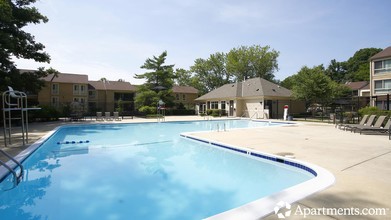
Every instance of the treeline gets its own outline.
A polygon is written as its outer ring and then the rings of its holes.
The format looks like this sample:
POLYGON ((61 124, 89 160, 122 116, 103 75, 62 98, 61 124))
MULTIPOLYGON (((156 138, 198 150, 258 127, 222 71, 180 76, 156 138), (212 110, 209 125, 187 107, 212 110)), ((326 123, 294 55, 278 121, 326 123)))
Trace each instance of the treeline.
POLYGON ((369 81, 370 75, 369 58, 383 50, 379 48, 366 48, 358 50, 351 58, 346 61, 339 62, 334 59, 330 61, 330 63, 326 69, 322 64, 312 67, 303 66, 299 72, 288 77, 281 82, 281 85, 286 88, 291 89, 295 98, 306 102, 307 107, 316 103, 325 105, 332 102, 334 99, 351 95, 350 89, 343 85, 345 82, 369 81))
POLYGON ((275 81, 275 77, 274 72, 278 70, 278 60, 279 52, 267 46, 252 45, 254 46, 242 46, 231 49, 228 53, 220 52, 212 54, 207 58, 199 58, 195 60, 193 65, 188 70, 182 69, 176 69, 176 78, 175 80, 178 85, 192 86, 198 89, 202 95, 217 88, 225 84, 244 80, 249 78, 260 77, 270 81, 275 81))
POLYGON ((194 63, 188 70, 182 69, 176 69, 175 74, 175 82, 179 85, 193 86, 199 90, 202 95, 225 84, 244 80, 249 78, 260 77, 273 82, 278 83, 289 89, 293 89, 293 85, 300 82, 293 79, 301 72, 314 72, 314 76, 319 72, 329 80, 339 84, 347 82, 364 81, 369 81, 369 58, 382 50, 379 48, 366 48, 358 50, 355 54, 346 61, 331 60, 326 68, 323 64, 313 67, 304 66, 298 73, 294 73, 282 81, 276 79, 274 74, 278 69, 278 60, 279 52, 267 46, 264 47, 257 45, 251 46, 243 46, 231 49, 228 53, 219 52, 212 54, 207 58, 197 58, 194 63))
POLYGON ((293 94, 296 99, 304 100, 308 106, 315 103, 319 103, 326 104, 332 102, 335 98, 345 96, 350 92, 348 88, 342 85, 346 81, 365 81, 369 80, 369 58, 383 49, 367 48, 359 50, 350 58, 347 61, 339 62, 334 59, 330 61, 330 63, 326 69, 323 64, 312 67, 303 66, 299 72, 292 75, 281 81, 275 79, 274 72, 278 70, 278 64, 277 60, 279 52, 267 46, 252 45, 254 46, 243 46, 231 49, 228 53, 219 52, 212 54, 207 58, 199 58, 195 60, 193 65, 188 70, 182 69, 176 69, 174 72, 174 65, 166 65, 165 61, 167 54, 166 50, 159 57, 148 58, 141 68, 148 70, 146 73, 135 75, 139 79, 145 79, 145 83, 139 87, 136 99, 136 104, 143 111, 151 111, 156 108, 156 104, 160 99, 169 106, 173 104, 173 98, 170 90, 174 84, 188 86, 192 86, 198 89, 201 95, 211 91, 227 83, 238 82, 249 78, 260 77, 273 82, 281 84, 282 86, 292 90, 293 94))

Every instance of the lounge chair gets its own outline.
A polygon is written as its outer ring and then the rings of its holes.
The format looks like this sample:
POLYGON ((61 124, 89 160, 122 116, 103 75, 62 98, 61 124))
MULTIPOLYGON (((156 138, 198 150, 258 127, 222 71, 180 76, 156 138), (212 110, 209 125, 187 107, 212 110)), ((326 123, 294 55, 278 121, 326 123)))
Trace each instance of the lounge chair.
POLYGON ((352 131, 357 127, 364 126, 371 127, 373 124, 376 117, 376 115, 371 115, 367 118, 369 119, 362 125, 358 124, 358 125, 356 124, 346 125, 344 130, 347 131, 349 130, 352 131))
MULTIPOLYGON (((337 124, 336 126, 337 128, 345 130, 347 128, 345 127, 354 126, 357 124, 337 124)), ((369 116, 370 115, 364 115, 362 119, 361 120, 358 125, 364 125, 367 120, 369 116)))
POLYGON ((119 112, 113 112, 113 116, 114 120, 119 121, 121 120, 121 117, 119 116, 119 112))
POLYGON ((113 120, 113 119, 110 112, 105 112, 105 120, 109 121, 113 120))
POLYGON ((386 117, 387 116, 379 116, 376 121, 376 122, 372 127, 371 125, 355 126, 352 130, 355 134, 357 130, 361 130, 360 131, 363 129, 370 128, 380 128, 384 122, 384 121, 386 117))
POLYGON ((102 115, 102 112, 96 112, 96 121, 103 121, 104 119, 102 115))
MULTIPOLYGON (((364 133, 365 132, 377 132, 384 133, 389 132, 389 131, 391 127, 391 119, 390 117, 387 121, 387 122, 384 127, 376 127, 376 125, 375 125, 372 127, 367 128, 363 128, 360 130, 360 134, 364 133)), ((379 118, 380 120, 380 117, 379 118)))

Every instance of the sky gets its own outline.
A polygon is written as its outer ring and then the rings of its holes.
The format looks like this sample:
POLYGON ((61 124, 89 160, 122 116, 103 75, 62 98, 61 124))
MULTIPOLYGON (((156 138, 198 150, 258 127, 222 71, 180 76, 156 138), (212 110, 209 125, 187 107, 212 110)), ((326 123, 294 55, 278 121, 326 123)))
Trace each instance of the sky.
POLYGON ((346 61, 359 49, 373 47, 382 49, 391 46, 391 1, 387 0, 233 0, 87 0, 80 1, 71 0, 40 0, 33 4, 44 15, 48 17, 49 23, 29 24, 24 30, 34 35, 37 42, 44 43, 46 52, 51 56, 51 64, 39 63, 30 60, 14 59, 16 66, 21 69, 36 69, 40 67, 51 67, 63 73, 87 74, 90 80, 98 80, 104 77, 109 80, 123 79, 134 84, 142 84, 142 80, 134 79, 134 74, 143 74, 146 70, 140 68, 147 58, 160 55, 164 50, 168 53, 166 64, 175 64, 175 68, 189 69, 197 58, 207 59, 210 55, 219 52, 227 53, 234 48, 253 45, 268 46, 280 53, 278 59, 279 70, 274 73, 276 79, 282 80, 296 73, 304 66, 311 67, 322 64, 327 67, 331 60, 346 61))

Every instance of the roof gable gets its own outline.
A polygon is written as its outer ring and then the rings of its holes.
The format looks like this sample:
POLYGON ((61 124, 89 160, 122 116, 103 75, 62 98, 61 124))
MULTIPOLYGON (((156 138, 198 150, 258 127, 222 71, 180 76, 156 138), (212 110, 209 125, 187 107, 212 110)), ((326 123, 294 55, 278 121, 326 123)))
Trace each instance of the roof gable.
POLYGON ((84 84, 88 84, 88 75, 80 74, 75 74, 59 73, 55 78, 53 74, 50 74, 42 79, 45 80, 43 81, 58 83, 71 83, 84 84))
POLYGON ((346 86, 353 90, 357 90, 364 89, 369 85, 369 82, 367 81, 360 81, 356 82, 348 82, 344 84, 346 86))
POLYGON ((289 90, 276 84, 266 80, 262 78, 254 78, 252 79, 246 80, 243 84, 243 93, 242 97, 264 96, 271 96, 286 97, 290 97, 293 93, 289 90))
POLYGON ((376 54, 369 59, 371 60, 380 59, 384 58, 389 57, 391 58, 391 46, 389 47, 388 47, 382 51, 376 54))
POLYGON ((97 90, 102 90, 121 91, 136 91, 136 86, 132 85, 128 82, 116 81, 90 81, 88 82, 90 85, 90 89, 97 90))
POLYGON ((200 97, 196 99, 197 101, 214 99, 231 98, 244 98, 264 96, 275 97, 289 97, 293 94, 291 91, 274 83, 273 83, 262 78, 253 78, 247 80, 243 82, 236 83, 226 84, 200 97))
POLYGON ((241 87, 239 84, 240 83, 233 83, 231 84, 226 84, 220 87, 215 89, 208 93, 196 99, 197 100, 218 99, 221 98, 233 98, 238 96, 237 92, 238 90, 239 85, 241 87))
POLYGON ((189 86, 180 86, 174 85, 172 89, 173 92, 176 93, 177 93, 198 94, 198 90, 196 88, 189 86))

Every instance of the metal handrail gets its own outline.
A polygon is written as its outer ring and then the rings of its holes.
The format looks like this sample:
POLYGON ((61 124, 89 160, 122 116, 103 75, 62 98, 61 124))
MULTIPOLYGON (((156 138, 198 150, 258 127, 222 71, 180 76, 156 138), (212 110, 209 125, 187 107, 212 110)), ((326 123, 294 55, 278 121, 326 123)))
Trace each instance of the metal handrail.
POLYGON ((13 169, 8 165, 2 161, 0 159, 0 164, 2 165, 12 173, 15 179, 15 184, 17 185, 19 183, 23 176, 24 172, 24 168, 22 164, 10 155, 4 151, 0 149, 0 152, 20 167, 20 172, 18 176, 16 172, 14 169, 13 169))
POLYGON ((248 111, 249 110, 244 110, 244 112, 241 116, 240 118, 244 118, 246 114, 248 111))

